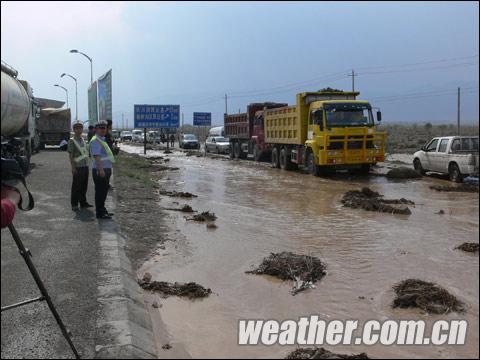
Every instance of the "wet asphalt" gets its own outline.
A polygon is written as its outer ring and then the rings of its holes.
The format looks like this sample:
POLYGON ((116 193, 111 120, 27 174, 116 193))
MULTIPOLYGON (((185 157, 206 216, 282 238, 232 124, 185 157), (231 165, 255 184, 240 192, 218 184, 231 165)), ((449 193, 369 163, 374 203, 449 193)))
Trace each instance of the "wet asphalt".
MULTIPOLYGON (((98 246, 100 234, 93 210, 83 210, 77 214, 71 210, 70 201, 71 174, 66 152, 55 150, 48 150, 32 156, 33 169, 27 180, 36 202, 35 208, 29 212, 17 212, 14 224, 24 244, 32 253, 34 263, 62 319, 72 333, 74 342, 82 358, 91 358, 95 356, 95 342, 96 320, 98 311, 97 298, 97 288, 98 246)), ((1 318, 1 358, 73 358, 73 354, 61 333, 46 303, 39 302, 3 312, 1 318)), ((1 234, 1 306, 39 296, 39 292, 8 230, 2 229, 1 234)), ((89 182, 88 201, 93 204, 93 182, 90 175, 89 182)))

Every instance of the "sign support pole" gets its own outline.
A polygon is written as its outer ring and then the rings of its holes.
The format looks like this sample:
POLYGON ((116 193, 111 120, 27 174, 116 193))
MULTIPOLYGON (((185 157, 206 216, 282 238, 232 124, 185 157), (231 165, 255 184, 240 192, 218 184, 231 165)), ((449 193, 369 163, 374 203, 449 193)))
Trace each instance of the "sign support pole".
POLYGON ((144 129, 144 155, 146 155, 147 149, 146 144, 147 146, 147 142, 146 133, 147 129, 145 127, 144 129))

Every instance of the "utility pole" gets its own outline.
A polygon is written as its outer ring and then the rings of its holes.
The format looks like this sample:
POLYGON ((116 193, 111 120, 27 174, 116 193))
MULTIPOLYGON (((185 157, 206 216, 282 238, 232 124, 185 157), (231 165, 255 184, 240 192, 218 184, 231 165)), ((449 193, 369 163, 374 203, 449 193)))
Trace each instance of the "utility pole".
MULTIPOLYGON (((355 76, 359 74, 356 74, 353 69, 352 70, 351 74, 349 74, 347 75, 352 77, 352 92, 355 92, 355 76)), ((356 98, 354 95, 354 99, 356 98)))
POLYGON ((460 135, 460 87, 458 87, 457 92, 457 131, 459 137, 460 135))
POLYGON ((228 114, 227 99, 227 94, 225 94, 225 114, 228 114))
POLYGON ((122 112, 122 130, 126 129, 125 128, 124 118, 124 114, 122 112))
POLYGON ((184 114, 182 111, 182 120, 181 127, 182 125, 182 130, 183 132, 184 120, 184 114))

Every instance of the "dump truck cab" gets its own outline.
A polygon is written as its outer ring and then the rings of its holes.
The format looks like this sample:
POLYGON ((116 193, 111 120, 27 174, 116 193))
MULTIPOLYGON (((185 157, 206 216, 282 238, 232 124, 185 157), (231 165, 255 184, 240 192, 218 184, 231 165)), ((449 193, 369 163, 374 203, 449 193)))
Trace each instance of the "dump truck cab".
MULTIPOLYGON (((377 132, 370 102, 363 100, 323 100, 310 103, 308 116, 307 135, 305 157, 310 152, 314 153, 315 165, 320 166, 334 166, 339 167, 360 165, 366 169, 371 165, 384 160, 384 146, 385 134, 377 132)), ((376 116, 382 118, 379 112, 376 116)))

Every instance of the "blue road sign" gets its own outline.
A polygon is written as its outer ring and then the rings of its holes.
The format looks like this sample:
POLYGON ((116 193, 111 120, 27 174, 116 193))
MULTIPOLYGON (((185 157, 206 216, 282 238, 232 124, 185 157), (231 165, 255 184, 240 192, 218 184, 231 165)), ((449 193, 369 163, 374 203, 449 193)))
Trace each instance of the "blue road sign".
POLYGON ((193 115, 193 125, 196 126, 211 126, 211 113, 203 112, 194 112, 193 115))
POLYGON ((143 105, 134 105, 134 126, 137 128, 178 128, 180 124, 180 105, 143 105))

